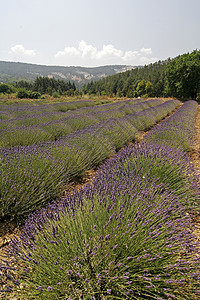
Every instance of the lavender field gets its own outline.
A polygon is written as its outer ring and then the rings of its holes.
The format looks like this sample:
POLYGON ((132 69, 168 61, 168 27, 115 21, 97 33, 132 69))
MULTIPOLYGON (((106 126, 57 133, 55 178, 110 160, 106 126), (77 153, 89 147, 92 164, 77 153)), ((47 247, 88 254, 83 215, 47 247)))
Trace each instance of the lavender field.
MULTIPOLYGON (((48 106, 46 114, 37 109, 37 115, 28 114, 36 107, 28 107, 26 116, 17 117, 10 120, 2 121, 3 127, 13 125, 12 129, 2 129, 1 134, 1 144, 5 146, 0 147, 1 168, 0 179, 1 177, 0 196, 0 220, 12 220, 21 222, 32 212, 52 201, 56 200, 62 193, 74 178, 81 178, 86 170, 95 168, 103 161, 112 155, 123 146, 134 141, 141 131, 147 130, 160 120, 166 116, 181 103, 177 100, 170 100, 164 103, 160 100, 138 101, 133 100, 94 107, 86 107, 72 112, 53 113, 48 111, 56 105, 48 106), (53 140, 50 139, 50 130, 53 136, 53 140), (34 122, 34 124, 24 125, 28 122, 34 122), (47 118, 49 118, 49 123, 46 125, 47 118), (38 125, 34 125, 36 121, 38 125)), ((11 105, 9 110, 12 115, 19 114, 20 109, 15 110, 11 105)))
POLYGON ((9 299, 10 292, 21 299, 186 299, 199 299, 200 295, 199 282, 200 278, 198 246, 193 231, 193 218, 199 213, 199 195, 198 180, 188 155, 195 135, 194 123, 198 105, 195 101, 188 101, 182 105, 179 100, 171 100, 163 103, 159 100, 140 101, 137 103, 128 101, 94 107, 84 107, 71 112, 54 113, 50 112, 34 114, 20 117, 12 111, 3 114, 11 116, 0 123, 4 136, 0 151, 1 166, 0 209, 0 220, 17 220, 25 223, 20 237, 14 238, 6 250, 5 256, 0 265, 0 279, 2 296, 9 299), (72 179, 83 176, 86 170, 99 167, 92 182, 63 197, 62 192, 72 179), (45 140, 39 140, 40 134, 26 144, 19 142, 27 140, 22 133, 32 129, 34 133, 38 130, 45 130, 45 140), (142 142, 131 145, 140 133, 149 130, 142 142), (173 114, 154 128, 151 127, 173 112, 173 114), (55 130, 60 130, 61 134, 56 139, 55 130))
POLYGON ((102 105, 95 105, 95 103, 87 101, 79 101, 64 103, 57 103, 49 105, 20 105, 0 106, 0 131, 1 135, 0 148, 11 146, 20 146, 29 145, 41 142, 50 141, 55 141, 66 135, 88 127, 114 118, 115 119, 122 118, 130 114, 135 113, 162 103, 162 100, 151 100, 147 101, 141 100, 123 101, 102 105))

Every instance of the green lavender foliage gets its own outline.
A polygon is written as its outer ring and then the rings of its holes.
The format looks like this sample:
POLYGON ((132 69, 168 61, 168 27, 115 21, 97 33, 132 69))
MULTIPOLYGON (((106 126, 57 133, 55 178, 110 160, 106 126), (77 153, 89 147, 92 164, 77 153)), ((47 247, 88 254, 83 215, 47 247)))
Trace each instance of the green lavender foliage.
POLYGON ((11 146, 24 145, 30 145, 47 141, 54 141, 59 139, 66 135, 91 126, 113 119, 118 120, 129 114, 141 111, 150 107, 153 107, 163 102, 160 99, 154 100, 142 101, 144 100, 121 101, 118 103, 114 103, 100 106, 86 107, 91 103, 85 102, 78 104, 80 101, 69 103, 59 103, 52 105, 27 106, 27 105, 16 106, 12 105, 7 107, 3 106, 0 107, 2 110, 0 122, 0 134, 1 132, 0 148, 11 146), (72 113, 72 106, 80 109, 75 109, 72 113), (81 104, 85 106, 81 109, 81 104), (126 109, 128 106, 128 112, 126 109))
POLYGON ((167 145, 171 147, 176 149, 180 149, 186 151, 190 151, 195 137, 195 127, 194 122, 198 107, 198 102, 191 100, 184 103, 180 109, 176 111, 176 112, 148 134, 145 138, 146 141, 150 141, 156 144, 167 145))
POLYGON ((49 207, 36 215, 31 216, 27 221, 20 242, 14 240, 10 255, 14 255, 19 265, 24 264, 18 270, 18 277, 22 286, 19 293, 22 299, 28 296, 38 299, 77 299, 81 297, 87 299, 190 299, 198 294, 198 281, 199 275, 198 268, 199 260, 195 258, 195 240, 191 233, 191 215, 197 195, 195 191, 191 194, 191 184, 195 177, 194 175, 189 182, 186 177, 190 167, 188 157, 182 152, 150 144, 144 144, 143 147, 127 148, 101 167, 93 183, 86 186, 70 195, 61 203, 49 207))
POLYGON ((28 154, 30 153, 15 155, 13 152, 13 156, 8 159, 2 158, 0 161, 1 172, 0 173, 0 213, 1 219, 21 220, 28 216, 31 212, 53 200, 58 198, 61 185, 68 182, 63 166, 54 161, 44 153, 36 153, 28 154))
MULTIPOLYGON (((60 132, 53 131, 57 134, 57 141, 50 142, 45 140, 47 132, 37 126, 37 130, 29 131, 22 127, 19 136, 13 132, 10 143, 14 145, 10 148, 6 147, 1 149, 0 154, 0 159, 1 168, 0 175, 1 179, 0 184, 0 202, 1 206, 0 215, 0 219, 13 219, 23 221, 29 213, 34 211, 52 201, 67 187, 68 183, 76 177, 83 177, 86 170, 95 168, 107 158, 111 156, 123 146, 135 140, 138 135, 137 123, 135 127, 130 120, 134 120, 137 116, 143 120, 143 112, 149 120, 148 126, 152 126, 159 118, 155 118, 154 107, 135 113, 119 119, 112 119, 86 128, 67 135, 59 139, 60 132), (19 141, 24 138, 26 145, 14 146, 16 139, 19 141), (40 143, 32 145, 28 144, 38 137, 41 138, 40 143)), ((160 110, 160 118, 168 114, 169 106, 172 111, 180 102, 175 100, 171 100, 156 107, 157 114, 160 110)), ((71 129, 67 125, 66 130, 71 129)), ((145 129, 146 124, 142 123, 145 129)), ((52 130, 56 130, 54 126, 52 130)))

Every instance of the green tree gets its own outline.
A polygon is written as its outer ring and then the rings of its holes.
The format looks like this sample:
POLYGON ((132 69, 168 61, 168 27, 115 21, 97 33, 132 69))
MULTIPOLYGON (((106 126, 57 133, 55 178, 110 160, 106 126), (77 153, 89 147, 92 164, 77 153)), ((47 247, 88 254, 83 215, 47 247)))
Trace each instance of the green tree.
POLYGON ((149 81, 147 81, 143 79, 144 80, 142 80, 138 83, 136 88, 136 92, 138 96, 144 96, 148 97, 152 96, 153 90, 153 84, 149 81))
POLYGON ((200 50, 195 50, 191 53, 184 54, 172 60, 168 65, 166 70, 166 74, 167 84, 166 89, 170 95, 179 98, 189 98, 196 99, 197 95, 200 90, 200 50))
POLYGON ((51 95, 55 92, 56 92, 61 95, 65 93, 66 92, 71 95, 73 94, 76 89, 76 88, 75 84, 70 82, 66 82, 62 80, 56 80, 55 78, 41 77, 37 77, 34 82, 33 86, 33 90, 43 94, 47 93, 51 95))
POLYGON ((153 90, 153 84, 149 81, 147 81, 146 84, 145 88, 146 94, 148 97, 152 96, 153 90))
POLYGON ((140 96, 145 95, 146 91, 146 80, 142 79, 144 80, 141 80, 138 84, 136 88, 136 92, 138 96, 140 96))

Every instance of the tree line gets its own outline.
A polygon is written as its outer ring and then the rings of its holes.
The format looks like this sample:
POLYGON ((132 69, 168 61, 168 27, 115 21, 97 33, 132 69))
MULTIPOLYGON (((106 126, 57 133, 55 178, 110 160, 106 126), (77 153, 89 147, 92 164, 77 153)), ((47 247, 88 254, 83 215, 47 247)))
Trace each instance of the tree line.
POLYGON ((63 94, 69 96, 84 94, 116 97, 126 97, 130 98, 139 97, 175 97, 179 99, 200 99, 200 50, 195 50, 190 53, 183 54, 173 59, 168 59, 140 67, 121 73, 107 77, 97 81, 92 81, 85 85, 79 91, 75 84, 70 82, 71 81, 58 80, 54 78, 42 77, 37 77, 34 82, 20 81, 16 82, 11 85, 5 84, 0 84, 0 92, 5 93, 10 93, 14 90, 17 90, 17 97, 22 98, 36 98, 43 94, 49 94, 55 97, 63 94))
POLYGON ((188 98, 196 99, 200 97, 200 50, 194 50, 193 52, 181 55, 173 59, 168 59, 164 61, 159 61, 155 63, 147 65, 141 68, 136 68, 132 70, 128 71, 104 78, 98 81, 92 81, 83 87, 83 93, 94 94, 123 97, 140 97, 138 96, 147 97, 175 97, 181 99, 190 99, 188 98))
POLYGON ((40 97, 41 95, 46 94, 53 95, 51 96, 58 97, 59 95, 63 95, 72 96, 76 93, 77 89, 73 81, 73 83, 69 82, 71 81, 66 82, 63 80, 58 80, 54 78, 42 77, 38 77, 33 81, 35 82, 30 82, 23 80, 16 82, 11 85, 7 84, 0 84, 0 92, 4 93, 10 93, 16 91, 17 93, 17 97, 20 98, 32 98, 36 99, 40 97))

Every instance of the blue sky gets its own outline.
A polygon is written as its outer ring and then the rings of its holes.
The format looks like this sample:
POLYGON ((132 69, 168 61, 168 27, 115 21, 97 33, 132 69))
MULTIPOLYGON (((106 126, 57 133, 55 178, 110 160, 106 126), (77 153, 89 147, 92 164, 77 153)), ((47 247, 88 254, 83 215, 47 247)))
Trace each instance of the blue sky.
POLYGON ((1 0, 0 35, 0 60, 25 62, 50 65, 77 66, 97 66, 113 64, 141 65, 179 55, 200 48, 200 0, 69 0, 1 0))

